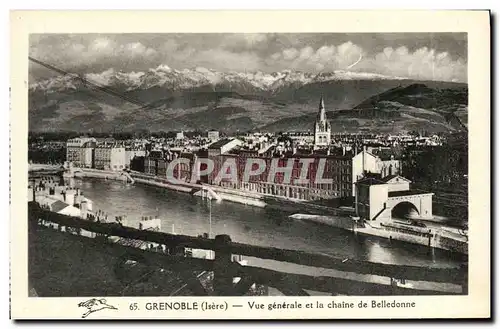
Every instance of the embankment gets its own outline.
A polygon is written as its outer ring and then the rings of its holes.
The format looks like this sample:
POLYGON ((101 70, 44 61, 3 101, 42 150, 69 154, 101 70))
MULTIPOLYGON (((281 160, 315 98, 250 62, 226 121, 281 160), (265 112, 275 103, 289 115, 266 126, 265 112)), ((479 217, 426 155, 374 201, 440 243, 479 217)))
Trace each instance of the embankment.
POLYGON ((30 163, 28 166, 28 170, 29 172, 34 171, 45 171, 43 170, 50 171, 57 170, 61 169, 61 165, 40 164, 35 163, 30 163))
MULTIPOLYGON (((279 197, 252 192, 226 188, 218 186, 199 184, 184 182, 180 184, 173 184, 165 178, 155 176, 131 171, 130 176, 138 183, 164 188, 176 191, 198 195, 200 190, 205 189, 209 189, 216 193, 222 200, 258 207, 274 209, 289 213, 300 212, 319 215, 342 215, 347 216, 351 214, 348 210, 319 205, 283 197, 279 197)), ((75 177, 87 177, 126 181, 127 178, 120 172, 107 171, 83 168, 75 172, 75 177)))
POLYGON ((86 178, 86 177, 91 178, 108 179, 113 180, 127 181, 127 177, 122 174, 122 172, 110 171, 98 170, 94 169, 90 169, 84 168, 86 169, 77 169, 73 172, 75 177, 86 178))

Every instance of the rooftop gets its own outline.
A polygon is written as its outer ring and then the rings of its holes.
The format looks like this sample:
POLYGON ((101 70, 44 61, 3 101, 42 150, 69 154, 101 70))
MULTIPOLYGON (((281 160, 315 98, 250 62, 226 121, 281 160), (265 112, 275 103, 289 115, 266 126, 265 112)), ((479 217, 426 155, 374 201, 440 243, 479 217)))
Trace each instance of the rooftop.
POLYGON ((379 150, 380 149, 373 149, 371 153, 376 156, 378 156, 381 160, 385 161, 390 160, 392 159, 397 160, 401 158, 401 155, 399 150, 391 149, 385 149, 387 148, 379 150))
POLYGON ((369 185, 367 186, 376 185, 381 185, 386 184, 385 182, 379 179, 372 177, 366 177, 356 182, 356 184, 361 185, 369 185))
POLYGON ((411 182, 410 180, 400 175, 391 175, 387 176, 381 179, 383 180, 381 181, 388 182, 393 179, 397 177, 405 181, 410 182, 411 182))
POLYGON ((225 138, 211 144, 208 148, 211 149, 219 149, 233 140, 234 139, 225 138))
POLYGON ((54 212, 58 212, 64 209, 69 206, 68 204, 63 202, 59 200, 56 201, 50 205, 52 211, 54 212))

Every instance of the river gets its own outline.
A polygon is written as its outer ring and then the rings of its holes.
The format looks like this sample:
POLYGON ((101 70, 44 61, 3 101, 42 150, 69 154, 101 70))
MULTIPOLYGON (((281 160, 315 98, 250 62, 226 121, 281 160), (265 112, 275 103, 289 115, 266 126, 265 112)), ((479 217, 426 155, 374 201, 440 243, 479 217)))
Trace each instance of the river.
MULTIPOLYGON (((161 217, 162 231, 194 236, 212 231, 212 237, 218 234, 227 234, 236 242, 290 249, 300 250, 350 259, 366 260, 374 262, 431 267, 455 267, 465 260, 464 256, 440 250, 430 250, 425 247, 381 240, 376 237, 357 237, 347 231, 309 222, 289 219, 286 215, 278 211, 242 205, 225 201, 220 202, 204 200, 191 195, 139 184, 129 185, 117 181, 92 179, 71 179, 71 185, 81 188, 85 195, 92 200, 94 211, 101 210, 109 214, 109 218, 116 216, 125 216, 131 226, 137 227, 140 216, 153 216, 157 214, 161 217)), ((248 258, 249 264, 280 270, 306 274, 323 275, 330 273, 338 275, 337 271, 306 267, 280 262, 248 258)))

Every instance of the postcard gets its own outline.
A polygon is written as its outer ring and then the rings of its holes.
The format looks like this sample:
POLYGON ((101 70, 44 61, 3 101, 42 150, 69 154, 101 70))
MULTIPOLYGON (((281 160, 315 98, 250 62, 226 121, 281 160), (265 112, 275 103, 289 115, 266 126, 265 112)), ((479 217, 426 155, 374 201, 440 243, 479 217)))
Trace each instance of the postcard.
POLYGON ((365 319, 490 318, 490 12, 484 11, 11 11, 11 318, 16 319, 239 319, 365 319))

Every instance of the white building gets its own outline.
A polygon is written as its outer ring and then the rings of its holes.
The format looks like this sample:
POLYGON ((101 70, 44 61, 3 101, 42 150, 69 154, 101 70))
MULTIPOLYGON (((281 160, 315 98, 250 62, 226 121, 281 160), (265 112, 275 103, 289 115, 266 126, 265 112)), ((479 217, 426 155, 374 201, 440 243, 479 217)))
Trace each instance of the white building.
POLYGON ((184 133, 182 132, 178 132, 176 135, 176 140, 183 140, 184 138, 184 133))
POLYGON ((96 145, 94 141, 89 141, 84 144, 81 148, 82 157, 81 158, 81 162, 82 162, 80 166, 86 168, 92 168, 94 163, 94 150, 96 145))
POLYGON ((322 97, 320 100, 318 116, 315 124, 314 141, 314 147, 324 147, 330 145, 331 139, 331 128, 330 123, 327 119, 325 110, 324 105, 324 101, 322 97))
POLYGON ((239 146, 244 145, 242 141, 236 138, 232 139, 223 139, 211 144, 208 148, 208 152, 210 156, 224 154, 236 147, 239 146))
POLYGON ((400 175, 395 175, 381 180, 370 177, 359 180, 356 184, 355 202, 356 214, 362 219, 368 221, 386 222, 395 219, 422 219, 427 220, 433 218, 432 209, 432 203, 433 193, 416 190, 411 190, 409 185, 410 181, 400 175))
POLYGON ((96 142, 96 138, 84 137, 79 137, 77 138, 68 139, 66 143, 66 161, 73 163, 75 167, 84 167, 88 163, 87 158, 87 152, 84 147, 90 143, 88 142, 96 142))
POLYGON ((110 157, 110 169, 114 171, 119 171, 125 169, 127 164, 126 154, 125 147, 113 147, 111 148, 110 157))
POLYGON ((382 178, 389 176, 395 175, 399 175, 401 170, 401 161, 391 158, 392 159, 383 160, 379 157, 370 153, 365 149, 356 155, 352 159, 352 185, 353 197, 355 194, 355 186, 356 182, 363 178, 365 173, 380 174, 382 178))
POLYGON ((125 147, 121 146, 113 145, 101 145, 95 149, 94 165, 95 169, 104 170, 108 170, 119 171, 125 169, 127 164, 126 160, 126 156, 125 147))
POLYGON ((220 136, 219 131, 212 130, 214 131, 209 131, 208 134, 208 138, 211 142, 215 142, 219 140, 220 138, 220 136))
POLYGON ((310 144, 314 143, 315 139, 315 134, 311 132, 293 132, 288 134, 288 136, 294 143, 294 145, 303 145, 310 144))
POLYGON ((411 181, 408 179, 402 176, 398 175, 392 175, 385 177, 381 180, 386 184, 388 184, 388 192, 401 191, 405 191, 410 190, 410 185, 411 181))

